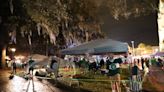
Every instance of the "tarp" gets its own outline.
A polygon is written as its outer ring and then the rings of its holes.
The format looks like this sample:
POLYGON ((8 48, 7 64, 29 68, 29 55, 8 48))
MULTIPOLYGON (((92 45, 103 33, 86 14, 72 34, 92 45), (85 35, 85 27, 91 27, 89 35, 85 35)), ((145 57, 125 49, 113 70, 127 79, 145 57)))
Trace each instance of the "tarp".
POLYGON ((61 51, 61 54, 66 55, 79 55, 89 53, 94 54, 98 54, 111 52, 113 53, 117 52, 115 53, 123 52, 127 52, 128 50, 128 45, 127 43, 114 40, 110 39, 99 39, 97 40, 91 41, 87 43, 82 44, 78 46, 76 46, 72 48, 68 48, 61 51))

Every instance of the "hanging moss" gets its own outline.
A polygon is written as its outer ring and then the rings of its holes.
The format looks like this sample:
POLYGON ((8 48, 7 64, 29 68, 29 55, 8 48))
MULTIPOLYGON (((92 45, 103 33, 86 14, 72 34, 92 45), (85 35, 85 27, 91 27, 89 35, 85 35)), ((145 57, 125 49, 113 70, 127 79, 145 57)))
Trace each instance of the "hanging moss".
MULTIPOLYGON (((52 44, 57 46, 60 48, 64 48, 74 43, 81 43, 95 39, 102 38, 104 37, 104 35, 101 31, 100 27, 102 23, 102 19, 101 15, 102 11, 102 6, 105 6, 106 8, 111 14, 115 19, 125 18, 126 19, 131 16, 140 16, 140 15, 155 11, 156 10, 152 7, 156 7, 156 2, 159 0, 104 0, 50 0, 0 0, 0 12, 4 12, 0 14, 0 16, 2 16, 3 25, 7 26, 6 27, 1 29, 5 30, 8 34, 13 28, 13 26, 16 26, 15 30, 22 34, 18 34, 17 37, 22 37, 18 35, 22 35, 25 39, 27 41, 19 41, 17 42, 22 42, 22 44, 26 42, 30 43, 30 41, 33 48, 37 48, 38 44, 44 48, 45 43, 48 39, 48 44, 52 44), (36 41, 41 37, 40 41, 43 41, 43 43, 36 41), (31 39, 31 41, 27 40, 31 39), (38 26, 39 23, 39 28, 38 26)), ((29 47, 29 44, 25 44, 28 45, 25 47, 29 47)), ((18 38, 17 40, 23 40, 18 38)))

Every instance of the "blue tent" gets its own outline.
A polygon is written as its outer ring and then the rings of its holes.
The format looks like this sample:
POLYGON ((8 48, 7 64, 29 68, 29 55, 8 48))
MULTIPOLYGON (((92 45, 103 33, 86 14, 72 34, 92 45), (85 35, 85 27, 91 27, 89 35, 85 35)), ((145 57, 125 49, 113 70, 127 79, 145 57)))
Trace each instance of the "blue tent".
POLYGON ((88 53, 92 54, 96 54, 109 53, 109 52, 114 53, 118 53, 127 52, 128 50, 128 44, 124 42, 117 41, 110 39, 97 39, 99 40, 89 41, 91 42, 81 44, 81 45, 70 48, 65 49, 61 51, 61 54, 66 55, 79 55, 88 53))

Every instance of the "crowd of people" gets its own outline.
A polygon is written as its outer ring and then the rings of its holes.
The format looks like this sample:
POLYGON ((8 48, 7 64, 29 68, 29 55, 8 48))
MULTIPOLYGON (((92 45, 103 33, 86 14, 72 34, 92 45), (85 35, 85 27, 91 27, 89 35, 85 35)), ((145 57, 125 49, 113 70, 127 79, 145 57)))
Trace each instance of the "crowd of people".
MULTIPOLYGON (((163 59, 158 57, 159 58, 152 57, 146 58, 142 57, 138 58, 132 57, 130 53, 129 56, 118 55, 110 54, 109 55, 101 56, 101 58, 96 59, 98 58, 91 56, 85 56, 83 57, 77 56, 69 58, 68 59, 69 63, 70 61, 74 62, 75 66, 78 68, 82 68, 88 71, 93 71, 94 73, 99 72, 101 72, 102 75, 107 75, 111 80, 115 80, 113 81, 111 81, 111 86, 113 91, 111 92, 121 92, 120 85, 120 72, 122 64, 126 65, 129 70, 130 74, 129 77, 131 78, 132 82, 133 86, 132 84, 131 90, 135 90, 135 91, 139 89, 139 90, 142 89, 141 85, 139 84, 135 84, 136 82, 133 81, 143 81, 143 78, 140 78, 147 75, 152 66, 155 66, 164 69, 164 63, 163 59), (139 88, 134 87, 134 84, 139 86, 136 86, 139 88)), ((15 61, 13 59, 11 67, 12 69, 12 73, 16 73, 17 65, 15 61)), ((53 58, 52 61, 50 65, 50 68, 53 69, 58 66, 54 65, 57 64, 55 60, 53 58)), ((30 66, 35 61, 31 59, 28 61, 28 65, 30 66)), ((29 67, 29 73, 32 73, 33 75, 33 67, 29 67)))
POLYGON ((121 59, 124 57, 119 55, 115 56, 114 54, 110 54, 110 55, 105 57, 105 60, 104 57, 100 58, 101 59, 96 59, 96 57, 88 56, 84 57, 78 61, 77 57, 74 57, 74 59, 70 59, 68 60, 72 60, 78 68, 87 68, 88 71, 92 71, 96 73, 98 71, 102 71, 100 72, 104 75, 106 75, 110 78, 111 82, 111 85, 113 92, 115 91, 116 92, 121 92, 120 85, 120 67, 121 65, 119 64, 122 64, 124 59, 121 59))
MULTIPOLYGON (((152 66, 155 66, 163 69, 164 65, 164 62, 162 58, 156 57, 146 57, 146 58, 141 56, 138 58, 133 57, 131 54, 128 56, 114 55, 110 54, 110 55, 103 57, 102 57, 99 59, 93 58, 92 56, 86 57, 80 58, 82 59, 77 59, 77 57, 74 57, 73 62, 75 62, 76 66, 80 68, 86 68, 89 70, 87 71, 92 71, 97 72, 101 71, 101 73, 107 75, 112 80, 116 80, 118 81, 113 81, 111 82, 112 86, 111 85, 112 89, 117 90, 114 92, 121 92, 119 88, 120 82, 120 72, 122 64, 126 65, 129 70, 128 69, 130 75, 129 76, 132 83, 130 84, 132 85, 130 89, 136 92, 139 92, 137 91, 142 90, 142 81, 144 81, 144 77, 148 74, 152 66)), ((71 58, 70 60, 72 60, 71 58)))

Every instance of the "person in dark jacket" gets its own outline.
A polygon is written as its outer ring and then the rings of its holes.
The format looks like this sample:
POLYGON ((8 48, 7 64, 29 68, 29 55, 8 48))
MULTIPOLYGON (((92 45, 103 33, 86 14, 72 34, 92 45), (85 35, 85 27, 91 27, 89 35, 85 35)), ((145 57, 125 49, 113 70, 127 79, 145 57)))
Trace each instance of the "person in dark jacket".
POLYGON ((142 70, 144 70, 144 65, 145 61, 144 58, 141 58, 142 70))
POLYGON ((33 63, 35 62, 31 57, 28 63, 29 65, 29 74, 32 74, 33 76, 33 72, 34 68, 33 63))
POLYGON ((139 69, 137 65, 137 61, 136 63, 135 61, 132 67, 131 74, 132 72, 132 77, 135 81, 137 76, 138 75, 139 69))
POLYGON ((102 68, 103 67, 105 63, 103 57, 100 61, 100 68, 102 68))

